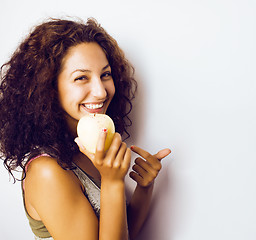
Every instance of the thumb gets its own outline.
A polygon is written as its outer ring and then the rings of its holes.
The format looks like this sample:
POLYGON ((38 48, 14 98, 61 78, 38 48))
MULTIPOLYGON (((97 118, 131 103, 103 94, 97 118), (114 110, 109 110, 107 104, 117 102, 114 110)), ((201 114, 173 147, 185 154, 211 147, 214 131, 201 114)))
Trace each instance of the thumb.
POLYGON ((171 150, 168 148, 161 150, 156 154, 154 156, 160 161, 171 153, 171 150))

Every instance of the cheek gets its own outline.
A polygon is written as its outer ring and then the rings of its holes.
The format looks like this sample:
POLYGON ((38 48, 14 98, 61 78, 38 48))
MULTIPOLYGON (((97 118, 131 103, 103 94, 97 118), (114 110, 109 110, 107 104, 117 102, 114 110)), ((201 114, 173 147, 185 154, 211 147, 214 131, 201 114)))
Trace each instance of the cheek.
POLYGON ((83 97, 84 93, 81 88, 75 87, 71 85, 68 85, 64 86, 59 86, 58 91, 60 105, 64 108, 71 106, 79 101, 83 97))
POLYGON ((112 99, 115 93, 115 88, 114 81, 113 80, 109 82, 107 88, 106 88, 108 92, 109 97, 112 99))
POLYGON ((61 106, 63 107, 63 105, 65 104, 64 101, 65 103, 65 99, 64 95, 65 97, 65 92, 63 88, 58 86, 58 99, 61 106))
POLYGON ((58 99, 61 106, 63 107, 65 100, 66 90, 67 92, 66 88, 67 89, 64 83, 64 79, 63 81, 62 77, 59 77, 57 81, 57 85, 58 99))

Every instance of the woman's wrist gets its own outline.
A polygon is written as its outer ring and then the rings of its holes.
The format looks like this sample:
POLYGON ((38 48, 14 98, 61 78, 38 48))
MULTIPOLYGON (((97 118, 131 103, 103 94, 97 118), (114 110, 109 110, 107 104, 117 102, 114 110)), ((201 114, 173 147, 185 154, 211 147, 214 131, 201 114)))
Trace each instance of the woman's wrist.
POLYGON ((150 185, 146 186, 142 186, 138 184, 137 184, 136 188, 141 189, 143 191, 148 192, 146 191, 151 191, 153 189, 154 185, 154 180, 150 185))
POLYGON ((124 181, 122 180, 116 180, 104 178, 101 178, 101 188, 104 188, 105 187, 109 189, 124 189, 125 185, 124 181))

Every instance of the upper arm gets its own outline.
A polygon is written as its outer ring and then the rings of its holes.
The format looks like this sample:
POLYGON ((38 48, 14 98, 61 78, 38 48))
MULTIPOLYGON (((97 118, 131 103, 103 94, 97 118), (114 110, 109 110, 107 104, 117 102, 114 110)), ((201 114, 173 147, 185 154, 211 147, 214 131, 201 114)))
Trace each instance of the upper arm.
POLYGON ((43 222, 51 235, 55 240, 62 239, 60 240, 71 239, 98 239, 98 220, 89 202, 83 193, 80 184, 77 182, 77 178, 70 171, 62 169, 54 159, 47 157, 41 157, 41 158, 34 160, 28 170, 26 180, 26 194, 31 204, 37 212, 43 222))

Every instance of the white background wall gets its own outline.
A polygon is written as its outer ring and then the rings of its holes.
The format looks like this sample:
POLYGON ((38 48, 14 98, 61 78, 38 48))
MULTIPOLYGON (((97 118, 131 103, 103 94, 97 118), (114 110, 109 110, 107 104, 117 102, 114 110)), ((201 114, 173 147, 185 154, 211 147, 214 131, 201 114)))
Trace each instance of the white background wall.
MULTIPOLYGON (((163 169, 157 180, 153 200, 151 213, 138 240, 255 240, 256 236, 256 73, 256 0, 165 0, 96 1, 76 0, 68 1, 46 0, 42 1, 24 0, 2 0, 0 19, 0 65, 4 63, 31 27, 47 17, 76 16, 85 19, 93 15, 102 25, 119 43, 136 69, 139 83, 139 90, 133 113, 134 118, 133 135, 130 141, 149 150, 152 154, 162 147, 170 147, 173 151, 170 157, 163 161, 163 169)), ((0 166, 0 239, 33 239, 24 214, 19 183, 13 185, 9 180, 7 171, 0 166)), ((129 187, 134 187, 131 181, 127 180, 129 187)))

